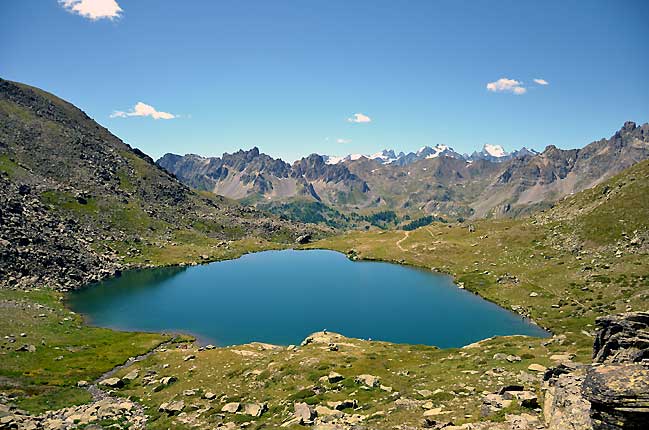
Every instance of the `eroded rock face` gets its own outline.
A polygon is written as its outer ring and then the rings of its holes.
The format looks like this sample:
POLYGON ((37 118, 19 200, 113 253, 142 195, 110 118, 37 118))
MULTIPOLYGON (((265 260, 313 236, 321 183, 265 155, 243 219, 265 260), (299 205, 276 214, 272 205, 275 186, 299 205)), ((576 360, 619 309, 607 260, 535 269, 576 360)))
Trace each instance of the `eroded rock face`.
POLYGON ((600 328, 594 343, 593 354, 594 361, 600 363, 636 363, 645 360, 649 361, 649 312, 633 312, 619 315, 612 315, 598 318, 596 323, 600 328))
POLYGON ((584 377, 584 373, 582 369, 571 372, 563 372, 556 374, 551 374, 549 379, 544 384, 545 391, 544 406, 543 410, 545 421, 549 430, 588 430, 592 429, 592 422, 590 416, 590 403, 583 397, 581 388, 584 377))
POLYGON ((600 328, 595 340, 593 352, 594 364, 582 366, 564 364, 546 371, 544 387, 545 391, 544 413, 546 421, 550 430, 605 430, 626 429, 639 430, 647 428, 649 421, 649 312, 635 312, 598 318, 597 323, 600 328))

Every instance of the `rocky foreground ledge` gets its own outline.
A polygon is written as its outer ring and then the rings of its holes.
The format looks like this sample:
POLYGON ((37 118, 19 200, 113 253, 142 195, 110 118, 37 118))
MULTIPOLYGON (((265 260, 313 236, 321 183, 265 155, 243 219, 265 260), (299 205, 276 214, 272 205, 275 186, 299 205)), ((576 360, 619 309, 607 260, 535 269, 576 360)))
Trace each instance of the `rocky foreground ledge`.
MULTIPOLYGON (((593 354, 595 360, 590 364, 574 363, 569 355, 552 357, 560 364, 547 368, 539 364, 525 365, 528 371, 517 374, 498 367, 480 371, 473 369, 456 373, 471 375, 480 374, 480 380, 490 379, 491 392, 460 384, 452 391, 418 389, 422 384, 415 375, 402 371, 394 371, 395 376, 361 373, 365 367, 352 364, 364 348, 386 348, 388 344, 363 341, 325 332, 314 333, 299 346, 283 347, 258 343, 227 348, 203 347, 189 344, 167 345, 91 383, 80 381, 78 385, 101 389, 92 403, 31 416, 9 405, 8 399, 0 397, 0 429, 47 429, 98 428, 107 423, 114 428, 145 429, 152 413, 172 428, 214 428, 218 429, 269 428, 336 430, 361 430, 384 429, 406 430, 429 429, 466 430, 584 430, 645 429, 649 418, 649 312, 633 312, 599 319, 593 354), (312 373, 314 384, 286 396, 268 399, 240 395, 246 383, 263 390, 269 380, 275 379, 290 360, 298 362, 302 373, 312 373), (451 416, 460 404, 481 401, 480 416, 457 426, 451 416), (231 380, 226 385, 234 392, 226 393, 202 379, 223 370, 226 378, 241 372, 242 379, 231 380), (341 371, 325 370, 323 356, 350 364, 339 367, 341 371), (535 373, 543 381, 539 393, 529 372, 535 373), (418 415, 418 425, 398 423, 394 415, 409 422, 418 415), (376 402, 393 406, 377 411, 370 406, 376 402), (233 363, 243 363, 253 370, 236 370, 233 363), (261 370, 261 363, 269 363, 265 370, 261 370)), ((518 363, 522 357, 492 352, 489 341, 479 345, 470 345, 429 365, 442 367, 448 361, 469 362, 474 353, 483 353, 503 362, 518 363)), ((297 380, 293 370, 286 372, 281 381, 297 380)), ((407 360, 409 355, 401 355, 397 361, 407 360)))
POLYGON ((544 385, 545 395, 544 415, 549 430, 580 430, 647 429, 649 425, 649 312, 634 312, 619 315, 602 317, 596 321, 599 328, 594 345, 593 355, 594 363, 587 365, 565 363, 546 372, 544 385))

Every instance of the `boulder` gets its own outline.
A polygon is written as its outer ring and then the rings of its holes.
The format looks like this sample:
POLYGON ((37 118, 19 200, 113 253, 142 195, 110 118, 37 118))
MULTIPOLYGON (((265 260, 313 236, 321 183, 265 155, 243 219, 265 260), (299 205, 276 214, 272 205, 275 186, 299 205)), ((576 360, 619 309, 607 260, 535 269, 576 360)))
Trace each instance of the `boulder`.
POLYGON ((311 242, 312 238, 313 237, 309 234, 305 234, 305 235, 300 236, 296 239, 296 243, 299 244, 306 244, 311 242))
POLYGON ((318 417, 329 417, 342 418, 345 414, 339 410, 333 409, 320 405, 319 405, 315 407, 315 411, 318 417))
POLYGON ((238 412, 241 406, 240 403, 236 402, 232 402, 226 404, 222 407, 221 412, 234 413, 238 412))
POLYGON ((119 378, 114 377, 112 378, 105 379, 99 382, 99 385, 111 388, 122 388, 124 385, 124 381, 119 378))
POLYGON ((15 350, 18 352, 28 352, 32 353, 36 351, 36 347, 33 345, 29 344, 25 344, 15 350))
POLYGON ((343 380, 344 378, 342 375, 335 372, 330 372, 328 376, 327 377, 328 382, 334 384, 332 383, 337 383, 343 380))
POLYGON ((355 380, 356 383, 364 385, 370 387, 378 387, 380 384, 380 379, 377 377, 372 375, 366 374, 361 374, 356 377, 355 380))
POLYGON ((482 417, 486 417, 496 413, 501 410, 508 407, 512 404, 512 400, 505 399, 502 395, 493 393, 491 394, 487 394, 484 398, 481 406, 480 413, 482 417))
POLYGON ((208 391, 204 394, 204 398, 208 400, 214 400, 217 396, 216 394, 208 391))
POLYGON ((497 394, 502 395, 506 392, 523 391, 524 387, 521 385, 507 385, 500 388, 497 394))
POLYGON ((507 361, 511 363, 521 361, 521 357, 514 355, 510 355, 502 353, 495 353, 493 357, 494 360, 505 361, 507 361))
POLYGON ((175 376, 170 376, 168 377, 162 377, 160 381, 162 385, 170 385, 178 380, 175 376))
POLYGON ((130 381, 137 379, 139 375, 139 371, 136 369, 134 369, 123 377, 122 379, 124 379, 130 381))
POLYGON ((544 366, 539 364, 533 363, 528 366, 528 370, 530 371, 539 372, 543 373, 548 369, 544 366))
POLYGON ((557 362, 567 362, 572 360, 573 356, 572 354, 555 354, 550 356, 550 360, 557 362))
POLYGON ((301 421, 300 422, 305 423, 312 422, 316 418, 317 414, 314 408, 309 405, 305 403, 294 403, 294 416, 301 421))
POLYGON ((592 430, 592 422, 590 416, 590 402, 583 398, 581 387, 583 380, 583 369, 576 369, 573 371, 566 371, 554 372, 550 368, 545 376, 548 379, 542 384, 545 392, 544 397, 543 413, 548 430, 592 430))
POLYGON ((507 400, 511 400, 516 399, 523 407, 530 408, 535 408, 539 406, 538 399, 537 395, 531 391, 505 391, 502 395, 503 399, 507 400))
POLYGON ((256 417, 260 417, 266 410, 267 412, 267 405, 264 403, 247 403, 243 405, 243 413, 247 415, 250 415, 256 417))
POLYGON ((544 375, 544 414, 549 430, 591 430, 644 429, 649 421, 649 368, 647 364, 649 345, 649 312, 634 312, 618 315, 608 316, 597 319, 597 324, 600 328, 595 338, 593 353, 594 365, 580 365, 563 360, 571 357, 564 354, 550 357, 563 362, 558 366, 547 370, 544 375))
POLYGON ((338 410, 342 410, 350 408, 354 408, 358 407, 358 403, 356 399, 350 400, 351 399, 347 399, 343 401, 337 401, 327 402, 327 406, 333 409, 338 410))
POLYGON ((444 414, 441 407, 439 407, 435 408, 427 409, 423 414, 424 417, 429 417, 436 416, 444 414))
POLYGON ((180 400, 181 401, 174 401, 162 403, 159 407, 159 412, 167 413, 169 415, 175 415, 183 411, 185 407, 184 401, 180 400))

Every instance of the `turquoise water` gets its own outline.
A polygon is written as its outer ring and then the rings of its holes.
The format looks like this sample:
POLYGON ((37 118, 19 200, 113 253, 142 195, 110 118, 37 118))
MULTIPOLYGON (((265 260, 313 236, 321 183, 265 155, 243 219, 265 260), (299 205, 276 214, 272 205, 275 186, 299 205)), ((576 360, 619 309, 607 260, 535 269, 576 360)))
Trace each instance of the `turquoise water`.
POLYGON ((342 254, 330 251, 300 251, 286 250, 249 254, 239 259, 185 268, 164 268, 129 272, 70 295, 69 304, 74 311, 84 314, 92 325, 125 330, 160 331, 174 331, 194 334, 203 341, 221 345, 229 345, 258 341, 284 345, 298 344, 310 333, 325 329, 352 337, 444 347, 458 347, 495 335, 523 334, 533 336, 547 336, 546 332, 518 316, 453 285, 451 278, 426 271, 387 263, 350 261, 342 254))

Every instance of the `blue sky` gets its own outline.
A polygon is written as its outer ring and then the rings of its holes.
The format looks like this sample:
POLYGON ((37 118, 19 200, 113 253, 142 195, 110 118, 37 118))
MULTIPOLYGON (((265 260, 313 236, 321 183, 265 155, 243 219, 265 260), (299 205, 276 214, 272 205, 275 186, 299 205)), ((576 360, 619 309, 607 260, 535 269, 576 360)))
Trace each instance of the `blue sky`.
POLYGON ((337 0, 29 0, 1 0, 0 5, 0 77, 38 86, 69 100, 128 143, 157 158, 167 152, 213 155, 253 146, 290 161, 313 152, 329 154, 372 153, 384 148, 415 150, 422 145, 447 144, 462 152, 470 152, 486 143, 499 144, 510 150, 524 146, 541 150, 548 144, 575 148, 613 133, 626 120, 649 122, 649 25, 649 1, 587 1, 337 0), (351 122, 356 113, 367 116, 371 122, 351 122), (538 85, 533 79, 544 79, 549 85, 538 85))

